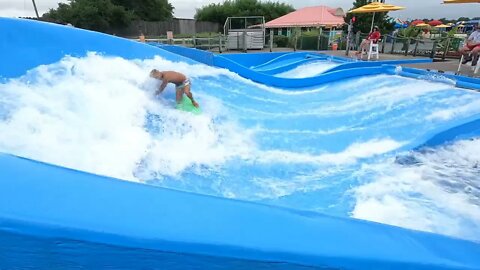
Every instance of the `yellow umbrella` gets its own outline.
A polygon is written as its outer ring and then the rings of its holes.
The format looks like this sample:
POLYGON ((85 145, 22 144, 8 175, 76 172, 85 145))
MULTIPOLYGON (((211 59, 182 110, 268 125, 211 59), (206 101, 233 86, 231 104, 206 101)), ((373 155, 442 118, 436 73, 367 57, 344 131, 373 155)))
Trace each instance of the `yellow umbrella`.
POLYGON ((425 23, 422 23, 415 25, 415 27, 429 27, 430 25, 425 23))
POLYGON ((435 28, 447 28, 451 26, 444 24, 439 25, 435 26, 435 28))
POLYGON ((469 3, 480 3, 480 0, 444 0, 444 4, 452 4, 469 3))
POLYGON ((371 31, 373 30, 374 21, 375 15, 375 13, 380 12, 384 12, 395 11, 404 9, 404 7, 396 6, 394 5, 377 2, 373 2, 358 8, 349 11, 349 13, 373 13, 371 31))

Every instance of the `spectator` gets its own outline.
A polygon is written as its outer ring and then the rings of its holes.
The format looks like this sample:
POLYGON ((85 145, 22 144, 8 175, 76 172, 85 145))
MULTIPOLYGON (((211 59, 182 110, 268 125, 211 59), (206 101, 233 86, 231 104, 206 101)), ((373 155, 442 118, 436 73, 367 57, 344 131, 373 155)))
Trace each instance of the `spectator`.
POLYGON ((468 38, 464 47, 459 50, 459 51, 463 56, 463 60, 462 64, 466 64, 471 61, 472 61, 472 66, 476 66, 478 61, 480 49, 480 25, 476 25, 475 28, 474 32, 472 32, 468 38))

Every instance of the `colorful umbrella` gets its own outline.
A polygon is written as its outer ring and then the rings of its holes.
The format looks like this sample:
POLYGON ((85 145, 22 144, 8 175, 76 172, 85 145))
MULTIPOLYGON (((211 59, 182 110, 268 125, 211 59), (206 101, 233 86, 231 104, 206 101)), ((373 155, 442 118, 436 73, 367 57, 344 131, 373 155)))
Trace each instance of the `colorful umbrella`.
POLYGON ((418 24, 422 24, 426 23, 422 20, 415 20, 411 22, 411 25, 415 25, 414 26, 418 24))
POLYGON ((419 23, 421 24, 417 24, 414 26, 419 27, 428 27, 431 25, 424 23, 419 23))
POLYGON ((444 0, 444 4, 452 4, 469 3, 480 3, 480 0, 444 0))
POLYGON ((428 23, 430 26, 435 26, 443 24, 441 21, 437 20, 433 20, 428 23))
POLYGON ((380 12, 384 12, 395 11, 404 9, 404 7, 396 6, 394 5, 377 2, 373 2, 358 8, 349 11, 349 13, 373 13, 372 19, 371 32, 373 29, 375 14, 375 13, 380 12))

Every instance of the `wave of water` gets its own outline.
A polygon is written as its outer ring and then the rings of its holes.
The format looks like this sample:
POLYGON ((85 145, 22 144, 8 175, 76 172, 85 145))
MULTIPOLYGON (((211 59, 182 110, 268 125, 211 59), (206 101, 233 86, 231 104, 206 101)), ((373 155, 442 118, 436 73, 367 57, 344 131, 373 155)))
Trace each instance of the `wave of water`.
POLYGON ((283 72, 274 76, 280 77, 291 78, 304 78, 316 76, 321 74, 330 69, 339 65, 340 64, 330 61, 321 60, 323 61, 316 61, 310 62, 306 64, 300 65, 294 69, 283 72))
POLYGON ((404 227, 451 235, 469 239, 480 240, 480 139, 472 139, 459 141, 453 144, 408 154, 408 162, 402 162, 405 157, 401 159, 390 158, 377 163, 365 164, 358 173, 358 177, 369 181, 353 189, 357 200, 353 213, 354 217, 386 223, 404 227))
MULTIPOLYGON (((131 61, 91 53, 85 58, 66 57, 58 63, 37 67, 23 76, 0 85, 0 151, 99 174, 182 190, 317 211, 342 216, 350 216, 474 239, 473 233, 464 233, 478 228, 477 207, 478 193, 458 189, 451 197, 462 203, 462 209, 445 208, 445 194, 453 194, 446 182, 436 181, 436 174, 424 173, 433 170, 445 174, 444 178, 464 186, 467 180, 456 175, 461 168, 445 169, 434 164, 447 164, 444 159, 434 160, 445 151, 461 156, 465 148, 455 146, 418 157, 423 160, 421 166, 407 167, 394 162, 400 148, 411 144, 418 138, 436 134, 443 125, 449 125, 480 112, 478 93, 455 89, 451 85, 384 75, 358 78, 307 89, 286 90, 259 85, 227 71, 206 66, 167 61, 161 58, 131 61), (192 90, 204 113, 198 117, 174 109, 174 88, 170 85, 160 98, 152 95, 160 83, 147 76, 152 68, 181 71, 191 78, 192 90), (413 185, 418 179, 444 191, 428 194, 428 200, 417 199, 424 190, 435 190, 413 185), (410 182, 398 194, 394 189, 399 180, 410 182)), ((477 147, 478 141, 466 141, 470 148, 477 147)), ((472 152, 469 159, 479 161, 479 157, 472 152)))

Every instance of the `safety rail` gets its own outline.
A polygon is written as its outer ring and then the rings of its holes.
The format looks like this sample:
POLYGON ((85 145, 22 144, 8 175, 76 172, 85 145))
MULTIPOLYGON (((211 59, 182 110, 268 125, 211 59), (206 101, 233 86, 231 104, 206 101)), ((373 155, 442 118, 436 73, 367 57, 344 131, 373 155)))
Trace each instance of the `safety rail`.
POLYGON ((171 39, 165 38, 146 38, 145 41, 151 43, 156 43, 170 45, 180 45, 184 47, 197 48, 197 49, 210 50, 218 49, 220 52, 225 51, 225 37, 222 35, 216 35, 218 36, 206 37, 202 37, 180 38, 175 38, 171 39))
MULTIPOLYGON (((387 35, 383 35, 379 45, 380 52, 384 54, 402 54, 406 56, 420 56, 445 60, 447 58, 460 58, 458 51, 461 48, 464 38, 451 37, 418 38, 387 35)), ((275 35, 268 33, 260 38, 265 40, 265 45, 255 49, 268 49, 272 51, 276 48, 290 48, 294 51, 299 50, 310 50, 314 51, 331 50, 356 50, 366 35, 358 33, 348 39, 347 35, 343 33, 334 39, 328 31, 314 35, 310 34, 306 35, 302 33, 288 37, 283 35, 275 35)), ((177 45, 211 51, 215 50, 221 53, 227 50, 231 50, 246 51, 250 50, 248 44, 257 37, 253 35, 245 32, 238 32, 237 38, 233 41, 227 36, 222 34, 209 37, 202 37, 176 38, 170 39, 162 37, 160 38, 148 38, 144 40, 147 42, 158 43, 172 45, 177 45)))
MULTIPOLYGON (((406 56, 422 56, 432 58, 432 59, 437 58, 443 60, 447 58, 460 58, 458 51, 461 47, 464 40, 463 38, 455 37, 437 37, 429 38, 407 37, 387 35, 383 35, 379 45, 381 53, 390 54, 402 54, 406 56)), ((351 47, 358 47, 360 43, 367 35, 362 34, 356 36, 351 47)))

